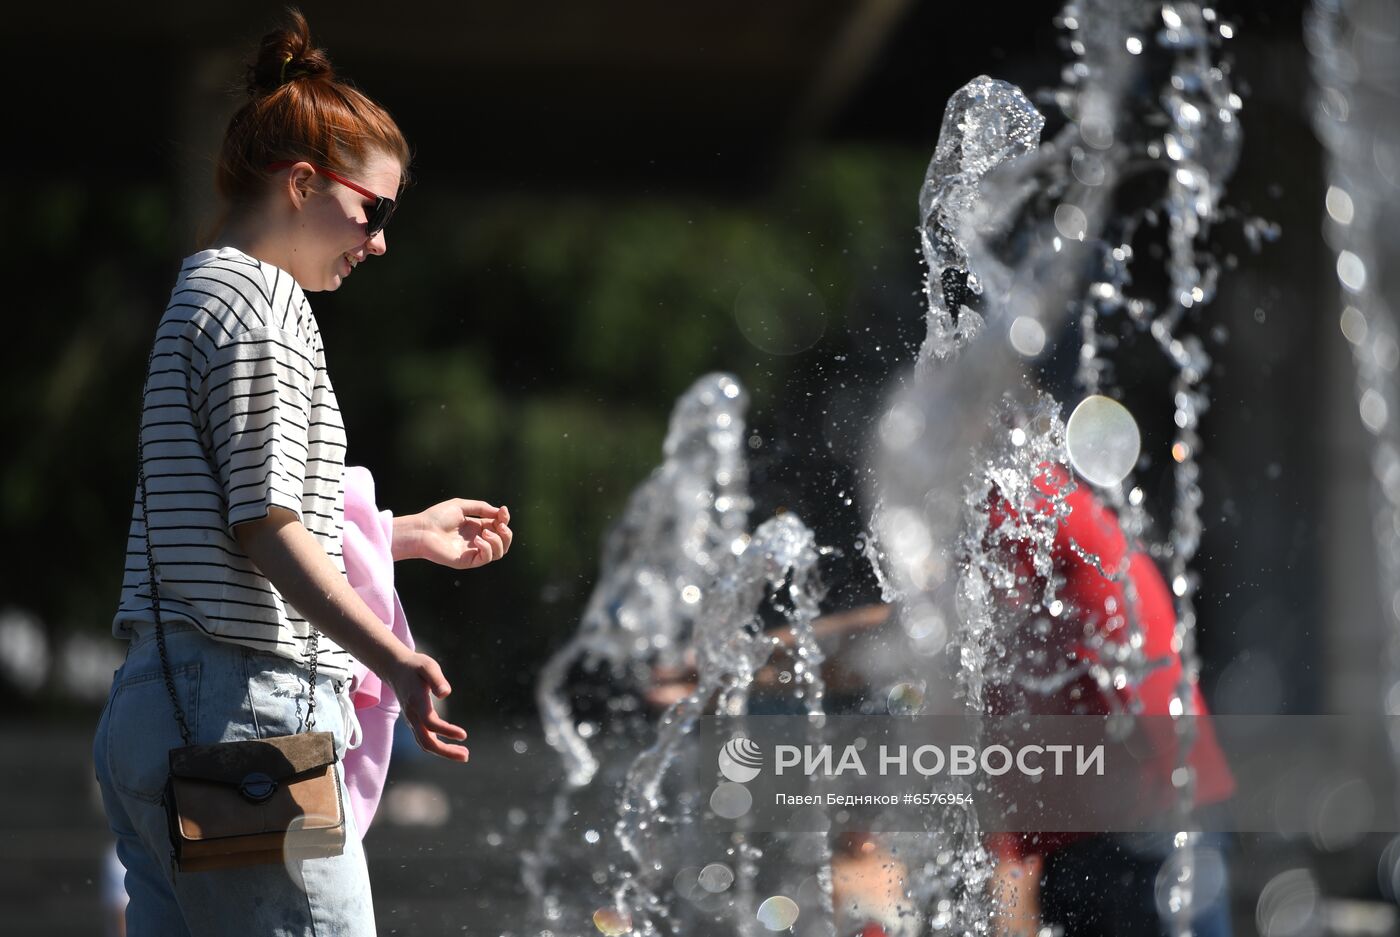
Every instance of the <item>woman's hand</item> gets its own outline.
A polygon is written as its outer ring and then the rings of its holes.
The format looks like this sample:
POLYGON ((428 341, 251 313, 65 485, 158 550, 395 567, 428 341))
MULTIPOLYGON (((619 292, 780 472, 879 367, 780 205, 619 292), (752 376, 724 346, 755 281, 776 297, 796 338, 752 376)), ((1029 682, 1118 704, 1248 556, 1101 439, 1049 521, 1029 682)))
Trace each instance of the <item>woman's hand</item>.
POLYGON ((450 499, 411 516, 395 518, 392 549, 394 559, 417 558, 425 559, 453 569, 474 569, 501 558, 510 549, 513 533, 509 527, 510 513, 506 506, 496 507, 480 500, 450 499))
POLYGON ((444 698, 450 694, 451 689, 436 661, 422 653, 413 653, 395 663, 383 677, 387 678, 395 693, 407 721, 419 746, 425 751, 453 761, 464 763, 468 760, 468 750, 465 746, 445 743, 439 736, 456 741, 464 740, 468 735, 464 729, 445 720, 433 707, 432 697, 444 698))

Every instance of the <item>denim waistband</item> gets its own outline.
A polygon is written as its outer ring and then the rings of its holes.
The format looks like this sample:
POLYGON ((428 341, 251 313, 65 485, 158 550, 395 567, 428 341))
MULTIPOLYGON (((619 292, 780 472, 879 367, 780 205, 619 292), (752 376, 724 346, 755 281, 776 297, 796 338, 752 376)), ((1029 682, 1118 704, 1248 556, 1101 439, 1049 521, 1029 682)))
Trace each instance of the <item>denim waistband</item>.
MULTIPOLYGON (((179 659, 189 659, 192 654, 200 658, 217 657, 221 655, 233 655, 256 662, 257 666, 297 673, 304 676, 308 668, 292 659, 251 647, 239 642, 221 640, 207 634, 191 622, 178 619, 163 622, 162 626, 172 664, 179 659), (170 643, 179 640, 179 646, 172 648, 170 643), (190 643, 190 635, 194 636, 194 644, 190 643)), ((151 647, 155 642, 157 629, 153 621, 132 623, 126 657, 129 662, 139 653, 143 657, 156 653, 151 647)), ((317 674, 317 684, 328 684, 334 687, 338 695, 348 698, 351 682, 350 677, 322 671, 317 674)), ((349 712, 353 716, 353 705, 349 712)))
MULTIPOLYGON (((129 640, 129 648, 134 648, 154 639, 157 633, 155 622, 138 621, 130 624, 131 636, 129 640)), ((184 620, 177 619, 168 621, 163 621, 161 626, 167 638, 173 635, 186 632, 192 632, 203 633, 193 624, 184 620)))

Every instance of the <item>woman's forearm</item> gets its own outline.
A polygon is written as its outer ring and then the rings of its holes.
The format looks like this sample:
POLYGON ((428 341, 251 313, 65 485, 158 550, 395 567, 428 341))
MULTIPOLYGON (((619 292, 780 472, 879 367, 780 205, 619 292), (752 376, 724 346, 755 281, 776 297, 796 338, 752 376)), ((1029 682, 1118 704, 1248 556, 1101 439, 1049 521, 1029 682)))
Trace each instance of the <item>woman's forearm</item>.
POLYGON ((396 664, 402 664, 412 652, 391 633, 355 591, 316 539, 290 511, 274 507, 267 517, 238 525, 233 531, 242 549, 299 614, 381 677, 385 677, 396 664))
POLYGON ((421 557, 422 520, 418 514, 402 516, 393 515, 392 522, 391 555, 395 562, 406 559, 415 559, 421 557))

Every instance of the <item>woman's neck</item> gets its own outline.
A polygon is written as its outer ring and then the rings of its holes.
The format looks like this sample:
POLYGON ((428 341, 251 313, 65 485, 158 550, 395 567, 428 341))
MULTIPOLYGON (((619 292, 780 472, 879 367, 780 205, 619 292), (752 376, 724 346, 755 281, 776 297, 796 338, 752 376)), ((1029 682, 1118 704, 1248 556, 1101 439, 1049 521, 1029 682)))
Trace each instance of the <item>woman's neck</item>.
POLYGON ((285 270, 289 270, 289 253, 280 238, 274 237, 271 232, 257 229, 231 220, 217 238, 217 246, 228 246, 260 261, 271 264, 285 270))

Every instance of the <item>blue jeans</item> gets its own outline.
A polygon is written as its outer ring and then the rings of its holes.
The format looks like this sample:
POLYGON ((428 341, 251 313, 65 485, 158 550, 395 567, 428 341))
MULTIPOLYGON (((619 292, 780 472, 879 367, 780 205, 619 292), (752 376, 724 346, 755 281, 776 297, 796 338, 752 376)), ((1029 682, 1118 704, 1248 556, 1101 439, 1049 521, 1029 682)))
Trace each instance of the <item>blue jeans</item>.
MULTIPOLYGON (((175 873, 162 796, 168 773, 168 751, 182 744, 162 670, 154 629, 139 631, 114 679, 94 740, 93 757, 106 813, 125 873, 127 933, 133 937, 177 935, 255 935, 356 937, 376 934, 371 893, 361 842, 348 803, 345 810, 347 831, 344 853, 336 857, 194 873, 175 873)), ((165 624, 167 650, 174 682, 194 744, 286 735, 298 731, 307 703, 306 671, 288 660, 239 645, 212 640, 186 623, 165 624)), ((332 679, 317 675, 316 731, 332 731, 338 756, 344 756, 348 720, 332 679)))

